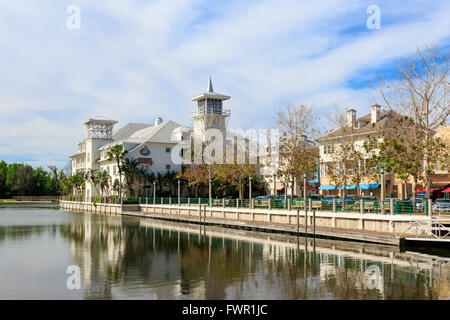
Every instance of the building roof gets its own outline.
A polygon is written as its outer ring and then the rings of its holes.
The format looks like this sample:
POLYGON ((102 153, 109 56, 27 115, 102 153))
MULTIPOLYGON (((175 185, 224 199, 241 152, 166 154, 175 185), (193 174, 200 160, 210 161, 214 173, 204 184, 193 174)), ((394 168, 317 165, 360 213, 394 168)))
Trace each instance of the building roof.
POLYGON ((113 132, 113 136, 112 136, 114 140, 119 140, 124 139, 131 136, 134 133, 139 130, 145 129, 146 128, 154 126, 150 124, 138 123, 128 123, 128 124, 121 128, 113 132))
POLYGON ((114 141, 101 147, 100 150, 108 149, 110 147, 117 144, 134 144, 138 146, 142 144, 147 142, 162 143, 175 143, 179 142, 172 139, 172 133, 176 128, 181 127, 181 125, 172 121, 168 121, 162 123, 158 125, 130 124, 124 127, 130 126, 118 135, 113 137, 114 141), (140 127, 144 128, 137 130, 133 130, 140 127), (126 133, 132 133, 129 135, 125 137, 126 133), (116 137, 121 137, 121 139, 116 139, 116 137))
POLYGON ((355 120, 355 128, 344 127, 332 132, 325 136, 316 140, 321 141, 330 139, 334 139, 340 137, 350 135, 358 135, 367 134, 380 131, 384 128, 391 125, 394 115, 400 115, 392 111, 388 111, 384 110, 380 112, 380 117, 375 124, 371 124, 371 113, 365 115, 355 120))
POLYGON ((117 121, 110 118, 105 117, 101 116, 96 116, 91 118, 90 117, 87 121, 83 122, 83 124, 96 123, 109 123, 113 124, 117 123, 117 121))
POLYGON ((192 98, 191 97, 191 101, 195 101, 200 100, 206 98, 216 99, 223 100, 227 100, 231 98, 232 97, 223 94, 217 93, 213 91, 213 87, 211 78, 210 76, 207 90, 207 91, 203 93, 192 98))

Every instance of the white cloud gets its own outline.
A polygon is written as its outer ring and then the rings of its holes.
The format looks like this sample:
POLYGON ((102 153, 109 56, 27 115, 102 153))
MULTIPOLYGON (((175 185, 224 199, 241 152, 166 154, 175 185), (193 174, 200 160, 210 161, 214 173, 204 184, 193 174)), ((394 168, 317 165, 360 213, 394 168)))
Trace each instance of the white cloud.
POLYGON ((333 103, 363 112, 374 99, 367 88, 352 89, 347 82, 368 69, 375 69, 424 45, 433 42, 440 44, 448 44, 450 4, 441 1, 427 2, 419 0, 398 4, 391 2, 381 4, 382 29, 372 31, 365 28, 367 6, 373 3, 357 1, 240 1, 215 2, 195 0, 157 1, 78 1, 81 11, 81 30, 70 31, 66 27, 66 9, 73 1, 38 0, 34 1, 18 0, 0 3, 0 71, 0 111, 4 115, 0 120, 0 154, 19 157, 32 146, 40 146, 31 152, 36 161, 59 161, 74 151, 78 140, 86 134, 81 122, 92 115, 105 115, 119 120, 121 126, 129 122, 151 122, 159 116, 186 124, 190 124, 189 111, 195 107, 188 99, 205 89, 208 76, 212 73, 215 90, 233 96, 226 106, 232 109, 231 127, 268 126, 273 123, 274 110, 287 101, 313 103, 321 114, 333 103))

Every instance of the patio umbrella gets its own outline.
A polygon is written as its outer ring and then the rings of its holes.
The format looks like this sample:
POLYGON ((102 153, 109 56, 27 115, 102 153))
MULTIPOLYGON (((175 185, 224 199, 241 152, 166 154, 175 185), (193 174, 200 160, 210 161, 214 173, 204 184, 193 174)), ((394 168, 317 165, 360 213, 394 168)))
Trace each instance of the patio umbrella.
POLYGON ((443 193, 450 193, 450 187, 449 187, 445 189, 439 192, 443 193))
MULTIPOLYGON (((419 189, 416 189, 416 191, 417 193, 426 192, 426 188, 424 187, 423 187, 419 189)), ((434 190, 435 189, 430 189, 430 192, 433 192, 434 190)))

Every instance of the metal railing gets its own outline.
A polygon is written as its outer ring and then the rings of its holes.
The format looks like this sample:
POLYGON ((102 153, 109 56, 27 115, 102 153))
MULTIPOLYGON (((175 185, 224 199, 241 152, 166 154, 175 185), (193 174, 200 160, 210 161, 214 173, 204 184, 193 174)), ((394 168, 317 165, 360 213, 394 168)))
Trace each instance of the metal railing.
POLYGON ((450 219, 437 219, 433 218, 429 220, 419 221, 409 221, 409 227, 400 233, 399 234, 395 228, 395 224, 392 224, 394 234, 397 238, 401 238, 408 232, 414 232, 416 238, 425 236, 430 237, 441 240, 445 239, 450 241, 450 219))
MULTIPOLYGON (((258 209, 281 210, 301 210, 335 212, 348 213, 350 212, 364 214, 427 215, 432 211, 428 201, 398 200, 394 199, 384 200, 355 200, 349 199, 345 200, 339 199, 326 200, 306 199, 239 199, 223 198, 219 199, 199 198, 159 197, 130 197, 121 199, 117 196, 99 196, 90 198, 88 202, 97 203, 123 204, 160 205, 184 205, 188 206, 201 205, 216 207, 258 209)), ((83 196, 63 196, 63 200, 86 202, 86 200, 83 196)), ((446 212, 438 212, 444 214, 446 212)))

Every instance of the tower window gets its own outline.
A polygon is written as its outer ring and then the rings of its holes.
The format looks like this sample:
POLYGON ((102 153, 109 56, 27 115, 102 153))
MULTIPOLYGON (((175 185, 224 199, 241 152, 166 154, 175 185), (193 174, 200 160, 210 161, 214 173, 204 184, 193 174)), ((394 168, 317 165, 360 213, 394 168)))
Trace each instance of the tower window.
POLYGON ((171 148, 170 147, 166 147, 165 150, 166 153, 170 153, 171 152, 171 148))
POLYGON ((218 99, 207 99, 207 113, 210 114, 222 114, 222 100, 218 99))
POLYGON ((206 100, 204 99, 198 101, 198 113, 200 114, 204 114, 205 112, 205 108, 206 102, 205 104, 206 100))

